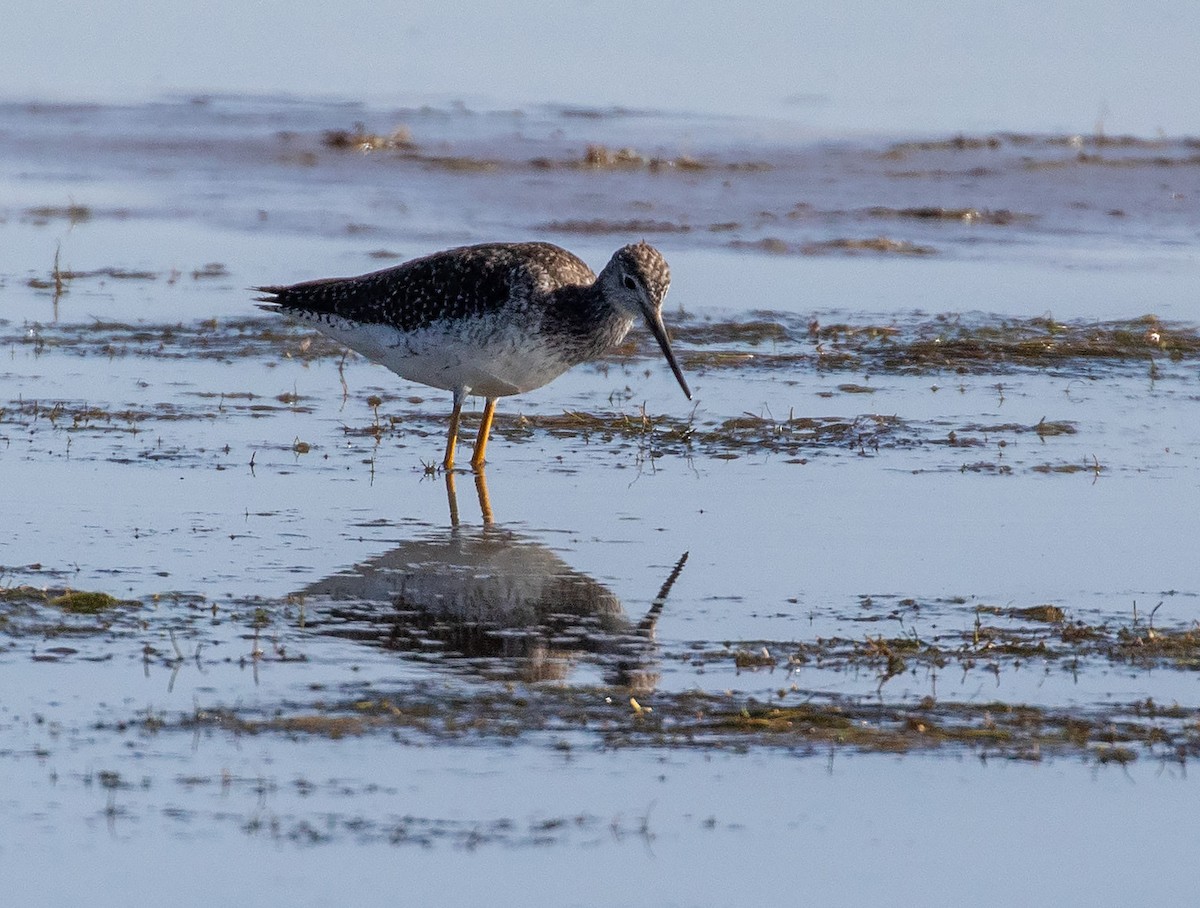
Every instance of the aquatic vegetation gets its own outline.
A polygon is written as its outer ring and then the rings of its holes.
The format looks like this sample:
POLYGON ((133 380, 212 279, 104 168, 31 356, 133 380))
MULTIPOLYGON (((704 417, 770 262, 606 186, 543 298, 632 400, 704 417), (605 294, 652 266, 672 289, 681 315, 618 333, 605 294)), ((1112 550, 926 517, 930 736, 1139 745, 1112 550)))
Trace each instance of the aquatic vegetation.
POLYGON ((97 614, 113 608, 122 603, 114 597, 104 592, 74 591, 67 591, 49 600, 50 604, 65 611, 77 614, 97 614))
POLYGON ((602 144, 588 144, 580 159, 555 160, 545 157, 535 158, 529 162, 534 167, 542 170, 561 168, 588 170, 638 170, 645 169, 651 172, 670 170, 692 172, 708 170, 712 165, 689 155, 682 155, 672 158, 653 155, 645 155, 628 146, 614 150, 602 144))
POLYGON ((816 255, 831 252, 859 253, 866 252, 922 256, 935 254, 937 250, 930 246, 906 240, 898 240, 883 236, 865 238, 840 238, 803 244, 800 248, 801 252, 808 255, 816 255))
POLYGON ((86 205, 72 204, 67 206, 37 206, 25 209, 24 216, 34 223, 42 224, 55 219, 64 219, 73 225, 88 222, 93 216, 93 211, 91 207, 86 205))
MULTIPOLYGON (((630 408, 615 394, 606 409, 500 415, 494 430, 514 442, 553 437, 629 449, 640 462, 669 455, 727 460, 745 456, 777 455, 801 464, 818 452, 839 450, 863 456, 893 450, 993 451, 998 456, 946 461, 933 468, 1001 476, 1025 469, 1044 476, 1099 475, 1112 468, 1093 448, 1053 454, 1004 450, 1013 440, 1028 436, 1047 443, 1088 434, 1077 420, 1050 413, 1033 423, 916 419, 888 412, 863 412, 892 391, 887 376, 1037 373, 1096 375, 1151 366, 1153 381, 1168 381, 1167 368, 1200 360, 1200 334, 1195 327, 1150 317, 1116 322, 1061 322, 1045 316, 1028 319, 946 316, 898 318, 889 324, 837 322, 761 310, 735 320, 676 315, 672 331, 681 347, 680 358, 688 372, 787 377, 791 381, 827 375, 846 375, 814 389, 818 398, 845 400, 842 413, 811 415, 805 395, 798 395, 785 414, 694 411, 684 416, 630 408)), ((106 322, 0 326, 0 343, 40 358, 56 356, 235 362, 336 362, 340 373, 348 355, 339 345, 320 336, 256 317, 171 324, 106 322)), ((317 411, 320 402, 286 389, 266 393, 231 388, 185 390, 171 400, 114 404, 105 400, 19 399, 0 404, 0 426, 86 438, 137 437, 153 426, 179 422, 223 423, 245 416, 260 419, 317 411)), ((344 437, 379 444, 388 439, 422 438, 434 431, 437 419, 422 397, 404 397, 367 393, 366 419, 352 411, 341 421, 344 437)), ((644 339, 632 339, 610 358, 616 368, 629 368, 655 351, 644 339)), ((264 440, 261 447, 306 454, 319 439, 299 439, 293 430, 284 437, 264 440)), ((159 459, 193 458, 201 452, 161 448, 135 455, 159 459)), ((1006 385, 997 383, 997 399, 1002 403, 1006 385)))
MULTIPOLYGON (((129 630, 142 603, 119 599, 106 592, 53 587, 34 587, 27 584, 0 588, 0 636, 13 641, 30 641, 33 645, 32 658, 38 662, 54 662, 82 655, 88 641, 106 640, 118 626, 129 630), (69 639, 70 645, 54 642, 69 639)), ((104 659, 111 658, 111 652, 98 657, 104 659)), ((90 653, 85 656, 91 659, 98 658, 90 653)))
POLYGON ((37 290, 52 290, 60 293, 66 290, 65 284, 75 280, 95 278, 110 278, 115 280, 152 281, 161 276, 156 272, 124 269, 113 267, 84 271, 61 269, 56 265, 48 278, 29 278, 26 285, 37 290))
POLYGON ((217 278, 230 276, 228 270, 224 264, 217 262, 211 262, 191 271, 191 277, 195 280, 217 278))
POLYGON ((387 135, 369 132, 364 124, 357 123, 350 129, 334 129, 325 131, 321 137, 321 144, 327 148, 342 151, 346 150, 359 151, 372 151, 384 149, 410 149, 415 147, 411 131, 407 126, 399 125, 387 135))
POLYGON ((403 734, 410 740, 510 739, 552 730, 593 735, 596 746, 691 750, 784 749, 791 753, 825 755, 832 749, 890 753, 965 751, 987 758, 1037 760, 1053 757, 1082 759, 1100 764, 1129 762, 1143 757, 1183 763, 1200 756, 1200 727, 1196 711, 1144 701, 1073 710, 999 702, 969 703, 926 698, 909 702, 813 695, 798 703, 766 703, 749 698, 699 692, 654 694, 652 708, 639 703, 636 710, 611 690, 545 685, 523 689, 514 697, 486 687, 473 695, 439 693, 423 686, 407 689, 402 697, 320 703, 317 711, 270 717, 239 709, 200 709, 171 720, 165 726, 187 732, 214 728, 238 735, 284 734, 338 738, 348 735, 403 734))
POLYGON ((784 255, 788 254, 819 255, 835 253, 853 254, 866 253, 893 254, 922 256, 935 254, 937 250, 930 246, 916 243, 906 240, 898 240, 883 236, 863 238, 848 237, 802 243, 790 242, 777 237, 767 237, 754 241, 736 240, 729 242, 730 248, 784 255))
POLYGON ((65 612, 78 615, 96 615, 130 603, 116 598, 105 592, 47 588, 38 588, 26 585, 0 588, 0 603, 13 604, 38 605, 45 604, 65 612))
MULTIPOLYGON (((1157 359, 1175 364, 1200 359, 1200 332, 1195 325, 1165 321, 1151 315, 1129 320, 1096 322, 1058 321, 1046 315, 1024 319, 948 314, 881 324, 822 323, 816 318, 761 311, 726 321, 677 314, 671 327, 688 362, 715 368, 769 369, 783 366, 903 374, 939 371, 1007 371, 1018 368, 1087 369, 1099 364, 1148 363, 1157 359), (752 359, 730 355, 754 352, 752 359)), ((229 360, 248 357, 271 358, 279 355, 308 361, 345 357, 344 348, 316 334, 261 318, 166 324, 95 321, 84 323, 0 327, 0 344, 84 356, 141 356, 165 359, 199 358, 229 360)), ((643 338, 632 338, 623 349, 643 355, 653 349, 643 338)), ((211 265, 214 276, 224 266, 211 265)))
POLYGON ((869 208, 866 213, 871 217, 889 219, 910 219, 928 221, 948 221, 994 225, 1007 225, 1022 220, 1033 220, 1033 215, 1014 212, 1007 209, 951 208, 932 206, 924 206, 899 209, 881 206, 869 208))
POLYGON ((1152 315, 1124 321, 1098 322, 1057 321, 1047 316, 1022 319, 948 315, 884 324, 828 323, 779 314, 767 321, 758 314, 745 321, 727 323, 686 319, 674 329, 681 341, 695 348, 684 355, 711 356, 710 348, 725 348, 774 342, 770 353, 756 352, 754 366, 767 369, 777 362, 795 367, 807 360, 821 368, 903 374, 934 371, 1004 372, 1016 368, 1086 369, 1097 363, 1149 362, 1156 356, 1176 363, 1200 358, 1200 334, 1195 325, 1165 322, 1152 315))
POLYGON ((689 226, 666 221, 635 219, 620 221, 601 219, 581 220, 550 221, 539 228, 551 232, 597 235, 615 234, 638 235, 670 233, 685 233, 691 230, 689 226))
MULTIPOLYGON (((779 688, 772 697, 688 685, 676 689, 571 683, 559 672, 541 675, 507 673, 496 662, 518 663, 528 657, 511 635, 501 635, 487 655, 465 647, 463 635, 419 617, 413 606, 396 611, 322 600, 314 593, 280 602, 258 599, 228 605, 232 626, 253 628, 251 649, 238 664, 304 659, 290 650, 311 648, 323 635, 374 645, 430 667, 439 664, 470 683, 448 685, 434 677, 409 677, 388 689, 372 686, 328 696, 319 685, 311 695, 263 705, 200 705, 182 712, 154 712, 117 730, 341 739, 382 735, 410 742, 506 741, 555 732, 568 750, 581 747, 705 750, 781 749, 793 754, 827 754, 833 749, 886 753, 969 752, 984 758, 1039 760, 1055 757, 1118 765, 1144 758, 1185 763, 1200 756, 1200 712, 1193 706, 1149 699, 1053 706, 1007 701, 971 701, 890 690, 898 678, 954 670, 1004 675, 1037 663, 1077 672, 1100 665, 1124 665, 1135 671, 1194 671, 1200 667, 1200 625, 1154 627, 1155 611, 1120 622, 1089 623, 1073 617, 1070 609, 1048 603, 1016 607, 948 601, 940 606, 975 623, 895 635, 870 633, 856 637, 817 637, 801 641, 684 642, 660 649, 658 657, 701 677, 721 670, 750 675, 779 688), (806 672, 850 679, 863 675, 874 678, 873 696, 802 687, 806 672), (457 646, 393 646, 404 621, 420 634, 442 633, 457 646), (279 620, 299 608, 306 619, 278 639, 279 620)), ((181 595, 154 597, 160 607, 137 621, 71 628, 36 610, 47 609, 83 617, 140 607, 97 592, 10 587, 0 591, 0 632, 14 639, 73 636, 74 647, 45 647, 39 660, 110 658, 159 624, 171 628, 214 626, 217 606, 181 595)), ((171 629, 169 649, 138 643, 142 660, 178 671, 190 661, 208 672, 231 658, 184 654, 171 629)), ((855 621, 871 623, 880 616, 917 615, 938 604, 910 598, 861 597, 855 621)), ((562 657, 622 666, 633 652, 596 626, 597 644, 562 657)), ((580 647, 579 627, 547 614, 547 639, 580 647)), ((656 601, 662 603, 682 568, 681 558, 656 601)), ((625 670, 612 672, 613 681, 630 678, 625 670)))
POLYGON ((1146 138, 1128 135, 1111 135, 1101 132, 1069 135, 1010 133, 1005 132, 982 136, 959 135, 946 139, 923 140, 894 143, 881 156, 887 159, 902 159, 910 155, 943 152, 969 153, 983 150, 993 152, 1015 149, 1023 152, 1022 165, 1030 169, 1095 164, 1122 167, 1151 166, 1192 166, 1200 161, 1200 155, 1195 154, 1195 144, 1191 139, 1146 138), (1033 153, 1069 152, 1071 157, 1032 157, 1033 153), (1105 153, 1116 150, 1136 153, 1111 158, 1105 153))

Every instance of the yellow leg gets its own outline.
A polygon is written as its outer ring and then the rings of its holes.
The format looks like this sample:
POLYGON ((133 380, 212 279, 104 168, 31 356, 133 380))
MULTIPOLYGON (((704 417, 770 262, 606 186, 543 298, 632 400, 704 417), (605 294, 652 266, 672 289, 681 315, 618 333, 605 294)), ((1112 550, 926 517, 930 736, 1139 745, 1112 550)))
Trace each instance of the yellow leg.
POLYGON ((448 500, 451 526, 456 528, 459 524, 459 517, 455 484, 455 478, 452 471, 445 472, 445 482, 448 500))
POLYGON ((475 471, 475 481, 482 519, 485 526, 492 524, 494 519, 487 487, 486 482, 485 473, 482 466, 475 471))
POLYGON ((471 464, 475 470, 479 470, 484 463, 485 451, 492 424, 497 401, 497 398, 488 398, 486 402, 478 432, 471 464))
POLYGON ((448 440, 443 463, 444 470, 448 472, 453 469, 454 464, 458 430, 463 400, 463 396, 455 392, 453 408, 450 420, 448 440))

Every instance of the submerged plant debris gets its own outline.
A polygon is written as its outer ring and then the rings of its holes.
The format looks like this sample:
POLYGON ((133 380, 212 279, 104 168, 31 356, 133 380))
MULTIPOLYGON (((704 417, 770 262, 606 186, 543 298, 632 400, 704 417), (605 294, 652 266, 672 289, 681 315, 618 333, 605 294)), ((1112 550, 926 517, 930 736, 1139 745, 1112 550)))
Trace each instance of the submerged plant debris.
POLYGON ((810 365, 820 369, 860 371, 883 374, 919 374, 943 371, 1004 373, 1024 368, 1082 372, 1098 366, 1189 362, 1200 358, 1200 328, 1193 324, 1167 323, 1151 315, 1126 321, 1104 322, 1058 321, 1045 315, 1026 319, 992 319, 979 315, 951 315, 897 320, 889 324, 825 323, 777 314, 736 324, 687 319, 673 330, 689 348, 688 355, 706 366, 741 365, 738 360, 722 358, 713 347, 753 353, 759 367, 810 365))
MULTIPOLYGON (((1078 432, 1069 421, 1044 420, 1036 424, 947 424, 944 420, 922 421, 871 413, 840 416, 774 416, 749 413, 717 420, 649 413, 643 408, 635 411, 565 411, 557 415, 506 413, 495 416, 493 431, 508 442, 520 444, 550 437, 634 454, 639 462, 669 456, 702 457, 720 460, 774 455, 801 461, 820 452, 845 452, 858 456, 873 456, 889 450, 986 448, 1025 434, 1044 440, 1078 432)), ((0 406, 0 431, 18 431, 31 441, 49 433, 58 435, 79 446, 88 440, 127 439, 137 452, 114 455, 119 459, 192 460, 212 452, 208 447, 188 449, 164 443, 161 433, 164 424, 183 422, 223 423, 242 418, 258 419, 315 412, 312 405, 284 394, 263 398, 251 392, 234 391, 199 395, 195 405, 179 402, 115 407, 92 401, 16 400, 0 406)), ((426 439, 444 432, 445 415, 435 408, 389 403, 388 408, 343 424, 340 433, 365 456, 382 442, 426 439)), ((1098 471, 1099 465, 1089 462, 1039 462, 1025 465, 1038 472, 1098 471)), ((312 442, 282 438, 273 442, 262 441, 257 447, 309 453, 312 442)), ((839 388, 843 394, 858 395, 870 390, 856 386, 839 388)), ((86 456, 87 447, 75 447, 75 457, 86 456)))
MULTIPOLYGON (((1025 319, 991 318, 981 314, 904 318, 885 324, 826 323, 785 313, 757 312, 747 319, 718 320, 688 316, 675 317, 671 329, 688 361, 698 366, 755 369, 785 366, 901 374, 964 370, 1005 372, 1017 368, 1050 368, 1062 371, 1084 370, 1095 364, 1147 363, 1158 360, 1175 363, 1200 359, 1200 326, 1161 320, 1151 314, 1132 320, 1099 322, 1059 321, 1045 315, 1025 319)), ((97 320, 90 323, 0 325, 0 346, 81 355, 224 359, 282 356, 307 360, 343 357, 345 348, 319 334, 290 326, 277 319, 251 317, 175 324, 121 323, 97 320)), ((655 349, 651 341, 638 337, 625 347, 651 357, 655 349)))
MULTIPOLYGON (((105 593, 13 586, 0 593, 0 653, 29 650, 33 661, 134 659, 177 671, 190 662, 201 672, 248 661, 261 666, 300 659, 326 635, 382 648, 397 658, 448 669, 451 676, 328 690, 263 706, 203 703, 183 713, 158 712, 120 723, 119 731, 339 738, 384 734, 414 743, 508 740, 556 735, 574 747, 724 749, 768 748, 821 756, 834 749, 893 753, 959 751, 1006 759, 1080 758, 1100 764, 1146 759, 1188 763, 1200 755, 1200 708, 1148 698, 1055 706, 996 700, 969 701, 890 690, 903 679, 954 672, 1001 676, 1019 671, 1080 673, 1108 665, 1136 672, 1194 672, 1200 669, 1200 624, 1154 627, 1154 613, 1092 624, 1053 604, 1013 607, 941 603, 975 619, 956 629, 904 633, 773 641, 653 643, 645 623, 618 632, 577 617, 552 615, 523 629, 524 638, 499 628, 493 643, 484 645, 479 619, 426 614, 402 593, 395 609, 363 602, 349 612, 346 603, 257 600, 223 606, 175 594, 127 603, 105 593), (659 669, 630 673, 631 658, 673 665, 672 671, 748 673, 776 692, 768 696, 690 687, 659 689, 659 669), (608 666, 609 683, 570 682, 565 671, 528 673, 521 665, 556 661, 608 666), (808 673, 873 680, 868 692, 850 695, 804 685, 808 673), (226 622, 248 643, 243 654, 204 650, 204 639, 226 622), (438 647, 418 642, 440 634, 438 647), (398 645, 407 633, 415 634, 411 645, 398 645)), ((920 621, 921 610, 939 607, 934 601, 863 599, 856 621, 920 621)), ((354 589, 333 578, 331 589, 354 589)))
POLYGON ((199 729, 219 730, 238 735, 280 734, 329 736, 397 733, 435 740, 462 741, 578 733, 595 738, 592 746, 709 749, 781 748, 797 755, 827 755, 832 749, 893 753, 951 750, 968 751, 984 758, 1035 760, 1052 757, 1075 757, 1099 763, 1127 763, 1141 758, 1186 763, 1200 755, 1200 711, 1148 700, 1095 709, 1071 710, 998 702, 975 703, 943 702, 928 698, 910 704, 809 695, 775 703, 697 692, 654 696, 652 709, 632 709, 627 698, 609 689, 539 687, 510 697, 497 692, 468 696, 427 689, 407 689, 392 696, 320 704, 318 713, 276 717, 234 708, 198 709, 159 726, 191 733, 199 729))
MULTIPOLYGON (((886 324, 829 322, 776 312, 754 312, 742 320, 676 316, 672 329, 684 369, 701 377, 710 372, 819 382, 827 374, 844 376, 818 388, 816 397, 844 401, 840 412, 806 412, 812 397, 798 396, 786 414, 750 411, 733 414, 696 409, 685 415, 654 413, 612 398, 608 409, 523 413, 520 405, 498 412, 495 432, 514 444, 549 437, 632 451, 640 463, 669 455, 726 459, 775 455, 800 463, 824 450, 871 456, 890 450, 987 449, 998 456, 964 461, 959 458, 923 467, 1010 475, 1016 468, 1046 475, 1099 474, 1105 469, 1094 448, 1053 452, 1044 443, 1081 434, 1080 423, 1049 411, 1035 422, 916 418, 874 408, 892 380, 929 375, 932 391, 960 376, 1037 374, 1098 377, 1110 370, 1142 372, 1155 381, 1186 379, 1186 369, 1200 358, 1200 329, 1147 316, 1120 322, 1060 322, 1046 316, 1020 320, 969 316, 905 317, 886 324), (1043 443, 1039 451, 1011 447, 1023 435, 1043 443)), ((325 337, 267 318, 241 318, 170 324, 103 322, 0 326, 0 342, 14 352, 29 352, 35 357, 89 357, 203 361, 231 365, 251 360, 268 368, 282 362, 345 364, 346 350, 325 337)), ((46 431, 77 439, 127 436, 143 445, 117 458, 193 459, 204 450, 182 451, 148 429, 173 422, 225 423, 248 416, 257 419, 317 412, 319 402, 287 390, 266 394, 236 386, 184 392, 167 400, 142 399, 135 403, 98 399, 20 398, 0 403, 0 431, 21 431, 30 441, 46 431)), ((401 397, 387 393, 369 395, 369 412, 357 407, 343 417, 342 433, 367 457, 383 441, 432 437, 443 431, 445 413, 434 397, 401 397)), ((649 339, 637 336, 608 360, 626 369, 658 360, 658 352, 649 339)), ((294 434, 263 441, 262 447, 300 451, 294 434)), ((995 383, 997 399, 1003 401, 1004 383, 995 383)))

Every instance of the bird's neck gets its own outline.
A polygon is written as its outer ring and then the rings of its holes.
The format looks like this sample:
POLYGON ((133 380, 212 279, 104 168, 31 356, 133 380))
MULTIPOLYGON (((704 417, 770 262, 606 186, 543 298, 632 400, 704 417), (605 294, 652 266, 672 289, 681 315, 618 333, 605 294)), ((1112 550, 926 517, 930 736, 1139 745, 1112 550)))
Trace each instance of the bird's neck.
POLYGON ((554 307, 555 318, 560 321, 564 334, 571 334, 580 343, 578 361, 588 360, 601 355, 621 343, 631 328, 633 320, 610 304, 597 281, 592 286, 563 288, 559 292, 558 306, 554 307))

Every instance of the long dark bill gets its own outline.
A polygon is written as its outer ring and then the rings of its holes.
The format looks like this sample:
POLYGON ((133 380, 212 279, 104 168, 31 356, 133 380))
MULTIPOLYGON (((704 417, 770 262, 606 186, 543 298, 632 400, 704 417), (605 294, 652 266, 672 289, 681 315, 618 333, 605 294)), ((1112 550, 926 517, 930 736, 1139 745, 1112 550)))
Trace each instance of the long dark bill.
POLYGON ((679 384, 688 400, 692 400, 692 394, 685 378, 672 350, 668 336, 660 313, 652 310, 645 313, 647 324, 659 345, 679 384))

